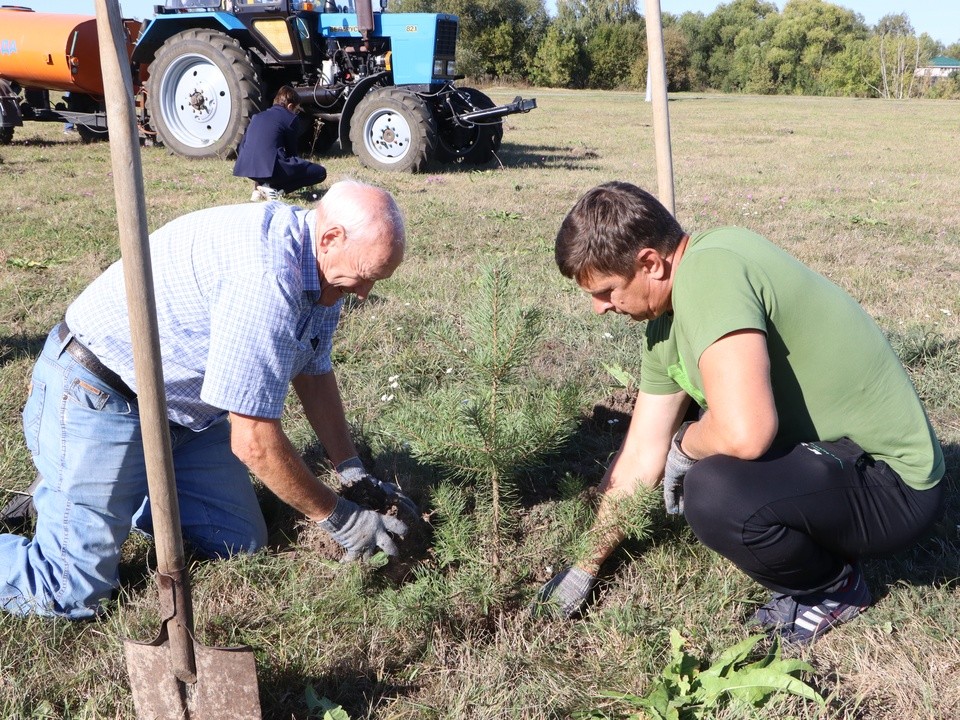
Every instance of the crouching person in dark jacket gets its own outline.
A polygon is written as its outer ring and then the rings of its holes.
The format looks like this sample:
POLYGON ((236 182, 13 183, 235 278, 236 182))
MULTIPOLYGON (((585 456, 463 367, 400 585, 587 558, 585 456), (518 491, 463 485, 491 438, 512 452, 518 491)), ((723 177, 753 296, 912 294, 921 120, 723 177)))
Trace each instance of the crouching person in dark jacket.
POLYGON ((252 179, 255 187, 250 199, 254 201, 277 199, 283 194, 323 182, 327 174, 323 166, 297 157, 299 98, 291 86, 284 85, 277 93, 272 107, 253 116, 239 147, 233 175, 252 179))

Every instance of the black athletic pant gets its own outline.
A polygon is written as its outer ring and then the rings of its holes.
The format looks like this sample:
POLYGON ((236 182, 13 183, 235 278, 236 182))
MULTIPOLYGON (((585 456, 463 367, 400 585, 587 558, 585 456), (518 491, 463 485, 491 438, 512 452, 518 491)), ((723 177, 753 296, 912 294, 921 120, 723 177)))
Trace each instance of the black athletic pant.
POLYGON ((945 481, 926 491, 910 489, 886 463, 875 461, 848 438, 833 442, 802 443, 786 451, 771 452, 756 460, 747 461, 721 455, 704 458, 689 471, 684 480, 684 515, 701 542, 725 557, 760 584, 776 592, 799 595, 827 588, 841 578, 846 564, 864 557, 886 555, 908 548, 927 531, 943 511, 946 488, 945 481))
POLYGON ((280 190, 286 193, 293 192, 302 188, 322 183, 326 179, 327 173, 323 166, 300 158, 289 159, 283 164, 278 162, 275 167, 274 174, 269 178, 252 178, 256 183, 261 185, 265 184, 276 190, 280 190))

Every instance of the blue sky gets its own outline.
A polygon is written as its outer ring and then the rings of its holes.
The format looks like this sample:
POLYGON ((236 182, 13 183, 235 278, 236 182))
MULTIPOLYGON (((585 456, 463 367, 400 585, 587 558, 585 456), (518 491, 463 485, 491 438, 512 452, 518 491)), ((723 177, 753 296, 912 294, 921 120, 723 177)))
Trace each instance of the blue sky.
MULTIPOLYGON (((925 32, 935 39, 947 44, 960 41, 960 0, 833 0, 833 4, 845 7, 860 13, 870 25, 888 13, 906 13, 918 34, 925 32)), ((17 4, 25 5, 39 11, 90 14, 94 14, 94 0, 18 0, 17 4)), ((721 4, 720 0, 661 0, 661 11, 677 14, 687 11, 701 11, 708 14, 721 4)), ((153 6, 163 0, 121 0, 121 6, 124 16, 141 18, 153 16, 153 6)), ((642 12, 646 0, 637 0, 642 12)), ((777 0, 777 5, 782 9, 785 0, 777 0)), ((548 7, 553 6, 553 0, 547 0, 548 7)))

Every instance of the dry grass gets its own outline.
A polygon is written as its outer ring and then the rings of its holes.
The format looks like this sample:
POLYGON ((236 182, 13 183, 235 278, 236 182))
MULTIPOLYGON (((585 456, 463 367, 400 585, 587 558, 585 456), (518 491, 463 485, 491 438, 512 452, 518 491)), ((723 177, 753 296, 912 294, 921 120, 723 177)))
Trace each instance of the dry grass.
MULTIPOLYGON (((598 604, 585 620, 570 625, 531 622, 523 607, 537 585, 534 570, 516 580, 517 598, 488 614, 478 613, 467 598, 453 599, 445 612, 416 605, 388 622, 385 609, 394 589, 375 572, 322 562, 287 514, 277 512, 271 529, 291 537, 293 544, 268 554, 193 567, 198 633, 209 644, 249 643, 256 649, 265 718, 306 718, 305 687, 341 703, 356 718, 562 718, 609 703, 596 698, 601 689, 641 692, 664 665, 669 627, 679 627, 704 658, 744 637, 741 622, 763 592, 700 546, 683 524, 657 517, 652 541, 629 545, 613 559, 598 604)), ((960 207, 956 195, 957 102, 707 96, 683 95, 670 104, 678 218, 691 232, 720 224, 742 224, 763 233, 850 291, 903 348, 919 336, 927 348, 909 365, 948 453, 954 489, 960 450, 960 382, 956 366, 960 329, 960 207)), ((429 501, 432 473, 397 454, 380 431, 394 404, 408 402, 428 379, 446 372, 422 338, 434 317, 455 317, 476 294, 477 267, 493 257, 509 263, 519 298, 544 310, 549 341, 534 367, 548 380, 576 380, 584 392, 585 413, 614 389, 603 362, 637 373, 640 329, 616 318, 594 318, 582 293, 554 270, 551 241, 563 215, 584 189, 615 177, 656 189, 650 106, 632 93, 536 91, 538 110, 508 119, 499 165, 477 169, 441 166, 413 177, 364 170, 352 156, 325 159, 332 179, 348 176, 381 184, 396 194, 410 226, 408 260, 371 300, 346 312, 335 350, 338 373, 358 436, 374 453, 378 469, 429 501), (401 376, 394 401, 381 401, 392 375, 401 376)), ((77 293, 118 255, 107 144, 83 146, 61 134, 59 125, 28 124, 1 153, 4 181, 0 186, 0 502, 33 479, 18 423, 31 365, 45 334, 77 293)), ((802 654, 819 669, 815 681, 831 699, 826 714, 793 700, 779 701, 752 716, 873 720, 955 717, 960 698, 959 507, 954 496, 947 521, 914 551, 867 566, 867 578, 880 601, 869 613, 802 654)), ((133 542, 127 549, 124 589, 113 613, 101 622, 81 625, 0 617, 0 716, 15 718, 112 718, 133 716, 120 648, 123 637, 146 639, 157 632, 155 598, 145 569, 150 545, 133 542)), ((232 177, 229 163, 186 161, 158 148, 143 149, 150 228, 196 208, 247 200, 248 183, 232 177)), ((594 482, 619 438, 585 431, 536 480, 554 484, 564 459, 575 458, 582 480, 594 482)), ((538 504, 518 554, 559 562, 556 502, 538 504)), ((298 445, 312 442, 302 416, 292 409, 285 423, 298 445)), ((494 87, 489 93, 498 101, 512 100, 514 90, 494 87)), ((743 711, 726 710, 716 717, 741 719, 743 711)))

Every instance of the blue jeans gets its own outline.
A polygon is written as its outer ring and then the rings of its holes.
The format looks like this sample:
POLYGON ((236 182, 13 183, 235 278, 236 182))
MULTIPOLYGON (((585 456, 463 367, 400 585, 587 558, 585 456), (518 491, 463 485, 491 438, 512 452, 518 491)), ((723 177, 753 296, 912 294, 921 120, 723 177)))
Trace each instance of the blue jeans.
MULTIPOLYGON (((0 608, 15 614, 51 615, 76 619, 94 616, 117 585, 121 546, 134 527, 149 533, 151 524, 138 404, 127 400, 80 365, 64 349, 70 337, 60 342, 54 327, 35 366, 29 397, 23 412, 24 436, 42 480, 33 497, 38 514, 34 539, 0 533, 0 608)), ((258 550, 266 543, 266 528, 247 469, 231 452, 229 423, 223 421, 199 433, 171 423, 171 443, 184 539, 201 553, 214 557, 258 550)))

